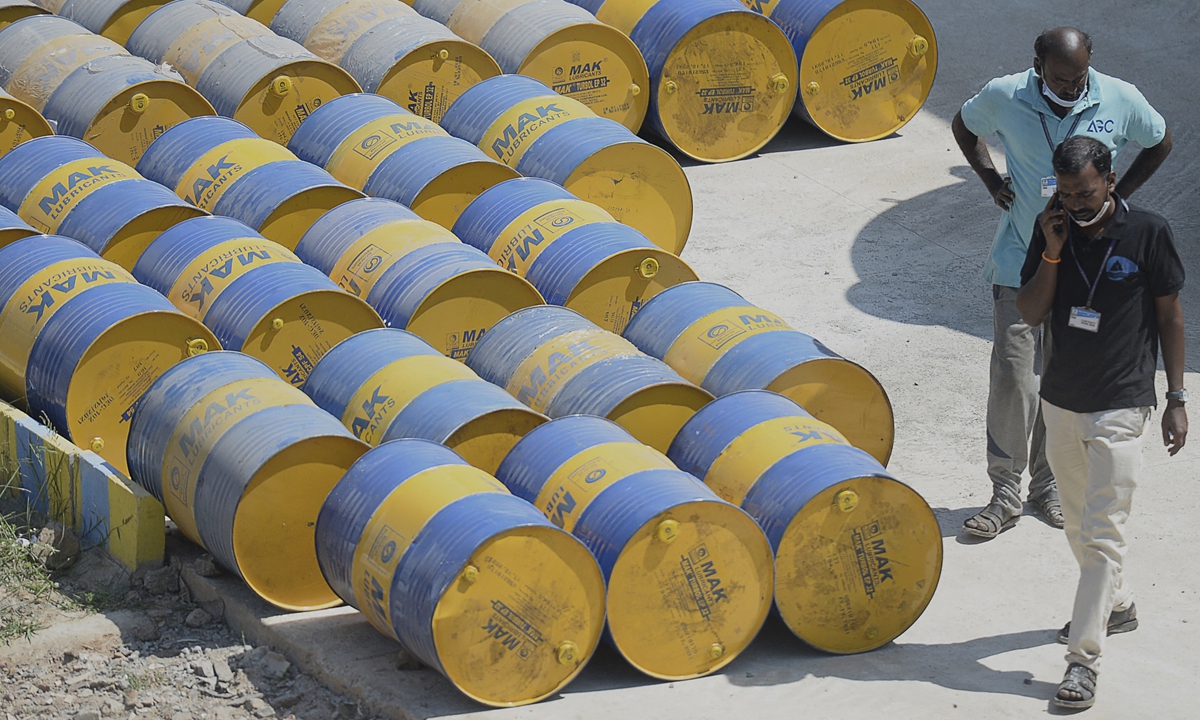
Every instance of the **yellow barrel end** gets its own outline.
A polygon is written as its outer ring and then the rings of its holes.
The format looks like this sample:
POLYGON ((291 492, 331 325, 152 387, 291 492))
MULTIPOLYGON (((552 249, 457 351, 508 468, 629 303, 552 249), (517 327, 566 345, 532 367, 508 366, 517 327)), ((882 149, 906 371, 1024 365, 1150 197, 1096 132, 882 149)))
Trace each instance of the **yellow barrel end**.
POLYGON ((447 108, 468 88, 484 80, 501 74, 501 68, 488 53, 472 43, 460 40, 440 40, 418 47, 399 59, 383 78, 375 92, 397 102, 412 112, 435 122, 439 121, 447 108))
POLYGON ((457 275, 443 282, 424 299, 413 313, 405 329, 423 339, 448 357, 462 360, 477 339, 499 320, 520 309, 545 303, 538 291, 525 279, 497 267, 480 269, 457 275))
POLYGON ((163 79, 146 81, 125 88, 111 99, 90 122, 83 137, 106 156, 135 166, 142 154, 163 132, 188 119, 216 114, 211 104, 195 90, 181 82, 163 79))
POLYGON ((546 422, 545 416, 525 408, 504 408, 472 420, 458 430, 442 444, 454 450, 473 466, 494 475, 500 464, 516 444, 533 429, 546 422))
POLYGON ((410 205, 411 209, 424 219, 437 223, 447 229, 452 229, 458 218, 470 203, 486 190, 502 182, 520 177, 516 171, 504 165, 482 158, 478 161, 459 164, 442 173, 424 187, 410 205))
POLYGON ((697 276, 687 263, 667 251, 653 248, 623 250, 602 260, 584 275, 572 290, 564 306, 574 310, 606 330, 620 334, 639 307, 663 290, 682 283, 696 280, 697 276))
POLYGON ((269 26, 275 16, 288 0, 237 0, 233 2, 226 3, 246 16, 263 24, 269 26))
POLYGON ((604 622, 604 579, 587 549, 569 535, 551 526, 527 526, 503 532, 481 545, 437 605, 433 620, 433 640, 446 674, 463 693, 493 707, 531 704, 550 695, 578 674, 598 641, 604 622), (531 590, 548 611, 542 618, 515 615, 516 608, 529 607, 531 590), (478 631, 489 629, 507 650, 498 651, 494 643, 479 642, 478 631), (520 635, 510 633, 513 628, 522 630, 520 635))
POLYGON ((194 206, 178 205, 166 205, 151 210, 137 217, 122 227, 113 235, 102 256, 128 270, 132 271, 138 260, 149 245, 165 231, 184 221, 206 215, 205 211, 194 206))
POLYGON ((29 16, 50 13, 47 10, 36 5, 30 0, 11 0, 7 2, 0 3, 0 30, 17 21, 29 16))
POLYGON ((776 556, 776 603, 785 622, 794 633, 810 645, 829 652, 846 654, 868 651, 884 645, 902 634, 923 612, 935 593, 942 567, 942 541, 936 517, 920 495, 907 486, 890 478, 866 477, 843 481, 826 489, 805 505, 785 529, 776 556))
POLYGON ((361 92, 360 86, 345 70, 322 59, 296 61, 274 69, 258 80, 243 98, 232 117, 248 126, 261 137, 286 145, 305 118, 323 104, 343 95, 361 92))
POLYGON ((263 236, 293 251, 304 235, 318 219, 334 208, 345 203, 365 197, 362 193, 350 187, 331 183, 327 185, 317 185, 301 191, 284 201, 274 209, 256 230, 263 236))
POLYGON ((100 34, 123 45, 127 43, 134 30, 144 20, 153 12, 172 0, 129 0, 112 12, 105 22, 103 28, 99 30, 100 34))
POLYGON ((627 431, 639 441, 665 454, 680 429, 693 415, 712 400, 713 396, 705 390, 685 382, 665 382, 638 390, 615 407, 607 416, 627 431))
POLYGON ((55 134, 48 122, 28 104, 0 90, 0 155, 3 155, 18 145, 32 138, 55 134))

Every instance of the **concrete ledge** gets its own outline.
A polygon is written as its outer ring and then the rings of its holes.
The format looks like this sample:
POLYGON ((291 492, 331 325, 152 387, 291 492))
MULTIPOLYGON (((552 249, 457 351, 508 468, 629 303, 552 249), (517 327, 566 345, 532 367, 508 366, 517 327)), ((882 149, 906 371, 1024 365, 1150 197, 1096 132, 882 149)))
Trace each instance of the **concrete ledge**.
POLYGON ((101 547, 134 575, 162 565, 165 540, 165 516, 163 506, 151 495, 94 452, 81 449, 11 405, 0 402, 0 490, 14 500, 41 514, 59 521, 79 535, 84 547, 101 547))

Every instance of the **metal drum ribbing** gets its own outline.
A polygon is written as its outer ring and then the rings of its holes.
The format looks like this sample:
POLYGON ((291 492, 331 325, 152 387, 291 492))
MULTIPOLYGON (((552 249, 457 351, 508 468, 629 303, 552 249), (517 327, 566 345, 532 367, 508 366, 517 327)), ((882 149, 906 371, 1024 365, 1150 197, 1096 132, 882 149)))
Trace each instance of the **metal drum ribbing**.
POLYGON ((39 113, 26 103, 0 89, 0 157, 18 145, 31 139, 54 134, 50 124, 39 113))
POLYGON ((471 144, 450 136, 436 124, 404 109, 392 101, 377 95, 360 94, 342 98, 326 104, 307 121, 293 138, 288 147, 302 159, 325 168, 335 178, 374 197, 386 198, 410 207, 422 217, 450 229, 467 205, 485 190, 501 182, 518 177, 518 173, 507 166, 492 160, 471 144))
POLYGON ((228 118, 208 117, 183 123, 162 135, 146 153, 138 165, 139 171, 147 177, 173 189, 178 196, 204 210, 238 219, 268 238, 290 249, 295 247, 309 227, 327 211, 346 202, 363 197, 362 193, 340 183, 320 168, 301 162, 285 148, 257 136, 250 128, 228 118))
POLYGON ((798 73, 795 54, 785 34, 776 25, 734 0, 567 0, 596 13, 597 18, 627 33, 645 56, 651 80, 649 127, 684 153, 700 161, 719 162, 742 158, 762 148, 780 130, 794 105, 798 73))
POLYGON ((31 236, 0 248, 0 393, 6 400, 15 401, 24 398, 26 390, 26 369, 33 344, 48 320, 68 301, 92 287, 111 282, 136 282, 133 276, 118 266, 102 259, 88 248, 73 240, 55 235, 37 235, 30 230, 31 236))
POLYGON ((287 0, 218 0, 224 5, 245 16, 255 20, 264 25, 270 25, 274 17, 287 0))
POLYGON ((440 120, 446 109, 463 91, 480 81, 501 74, 499 66, 483 49, 456 36, 443 25, 422 16, 399 0, 348 0, 340 2, 325 0, 288 0, 271 21, 271 30, 302 44, 316 55, 344 67, 366 91, 386 96, 402 104, 410 111, 436 122, 440 120))
POLYGON ((477 145, 482 151, 525 175, 543 178, 563 186, 574 195, 602 207, 617 220, 639 230, 660 247, 678 255, 684 248, 692 222, 692 193, 681 166, 665 151, 644 141, 616 122, 598 117, 583 104, 554 94, 550 88, 529 77, 506 75, 482 82, 465 92, 440 122, 452 134, 477 145))
POLYGON ((57 14, 79 23, 93 32, 104 36, 122 44, 126 43, 134 29, 150 14, 171 0, 38 0, 41 4, 57 14))
POLYGON ((728 288, 710 283, 687 283, 665 291, 643 307, 623 335, 645 353, 662 359, 684 377, 720 397, 739 390, 767 389, 791 398, 820 420, 838 429, 852 444, 887 464, 894 442, 894 415, 886 391, 871 373, 859 365, 838 355, 814 338, 791 328, 780 316, 753 305, 728 288))
POLYGON ((938 56, 935 33, 926 15, 911 0, 742 0, 747 6, 771 18, 788 36, 799 60, 799 87, 794 112, 833 138, 856 142, 888 137, 910 120, 926 101, 936 75, 938 56))
POLYGON ((105 258, 130 270, 144 249, 158 234, 177 223, 204 213, 181 201, 160 185, 144 179, 131 167, 101 155, 94 147, 74 138, 62 136, 47 136, 23 144, 0 159, 0 203, 14 210, 32 226, 45 232, 62 234, 80 241, 105 258))
POLYGON ((165 371, 186 357, 221 348, 215 336, 196 320, 177 311, 157 292, 134 282, 106 282, 89 288, 64 304, 44 324, 30 352, 26 378, 26 398, 31 415, 45 415, 58 431, 78 445, 95 451, 119 469, 127 473, 126 448, 130 418, 145 390, 165 371))
POLYGON ((292 385, 301 386, 318 360, 334 345, 357 332, 383 327, 382 319, 365 302, 341 290, 317 270, 301 263, 291 252, 255 233, 251 228, 225 218, 199 218, 173 227, 151 245, 134 271, 136 278, 164 293, 177 308, 204 322, 229 350, 239 350, 261 360, 292 385))
POLYGON ((484 253, 463 244, 444 227, 420 218, 406 207, 385 199, 373 198, 348 202, 323 215, 302 238, 296 249, 298 257, 326 274, 345 291, 364 299, 378 311, 389 326, 408 330, 434 345, 447 357, 462 359, 493 323, 521 308, 544 303, 539 293, 524 279, 498 268, 484 253))
POLYGON ((774 578, 770 544, 749 515, 721 499, 693 477, 677 469, 662 453, 642 444, 612 422, 596 417, 574 416, 554 420, 530 432, 503 461, 496 475, 514 494, 533 503, 554 523, 580 538, 598 560, 607 580, 607 638, 634 667, 656 678, 675 680, 707 675, 728 664, 750 644, 764 622, 771 605, 774 578))
POLYGON ((137 27, 127 44, 131 51, 156 63, 166 63, 177 69, 201 94, 211 101, 218 114, 242 121, 262 137, 285 145, 300 124, 320 105, 344 94, 362 91, 348 72, 320 58, 292 40, 275 35, 267 27, 211 0, 177 0, 156 10, 137 27))
POLYGON ((16 241, 39 233, 26 223, 15 213, 0 204, 0 249, 16 241))
POLYGON ((167 480, 174 510, 188 527, 186 532, 267 601, 285 609, 302 611, 333 607, 341 602, 321 575, 314 548, 314 526, 323 501, 348 468, 368 449, 335 420, 261 366, 230 352, 183 362, 152 385, 135 413, 130 458, 137 479, 150 489, 167 480))
POLYGON ((604 580, 594 559, 579 541, 548 522, 534 507, 508 493, 494 477, 469 465, 447 448, 422 440, 397 440, 368 451, 344 476, 327 498, 316 523, 316 547, 319 564, 329 583, 346 602, 360 609, 377 630, 398 641, 422 662, 444 674, 463 694, 493 707, 533 703, 556 692, 576 676, 596 648, 604 623, 604 580))
POLYGON ((571 310, 550 306, 523 309, 496 323, 469 355, 466 365, 490 382, 499 386, 530 407, 553 418, 580 413, 608 418, 622 426, 641 442, 664 452, 681 426, 698 410, 713 399, 708 392, 687 382, 665 364, 643 354, 619 336, 605 331, 571 310))
POLYGON ((520 178, 493 186, 469 205, 454 226, 454 233, 467 243, 483 251, 504 268, 527 278, 549 303, 569 307, 609 331, 620 332, 643 303, 666 288, 697 279, 693 270, 682 259, 654 245, 635 229, 615 222, 604 209, 573 196, 561 187, 542 179, 520 178))
POLYGON ((0 0, 0 30, 12 23, 29 16, 47 14, 46 10, 36 5, 30 0, 0 0))
POLYGON ((554 92, 571 98, 587 106, 596 114, 615 121, 634 132, 641 128, 649 106, 649 76, 646 63, 635 44, 624 34, 598 21, 592 14, 560 0, 417 0, 411 5, 420 13, 445 24, 458 35, 480 46, 494 57, 505 73, 530 76, 553 88, 554 92))
POLYGON ((496 386, 481 379, 462 364, 449 359, 416 336, 400 330, 388 329, 361 333, 338 344, 316 365, 303 389, 320 407, 338 418, 360 439, 373 445, 395 439, 420 438, 447 445, 474 466, 492 474, 519 439, 548 418, 527 408, 496 386))
POLYGON ((97 58, 109 56, 129 56, 128 51, 116 42, 90 32, 80 24, 56 15, 37 15, 17 21, 0 30, 0 84, 10 93, 42 112, 52 94, 72 72, 97 58))
POLYGON ((897 638, 920 617, 937 589, 942 566, 942 537, 936 517, 920 495, 887 472, 873 457, 854 447, 831 426, 816 419, 791 400, 771 392, 753 390, 723 396, 697 413, 682 429, 667 454, 682 469, 700 478, 721 497, 746 509, 765 530, 776 556, 775 602, 788 628, 810 645, 833 653, 852 653, 873 650, 897 638))

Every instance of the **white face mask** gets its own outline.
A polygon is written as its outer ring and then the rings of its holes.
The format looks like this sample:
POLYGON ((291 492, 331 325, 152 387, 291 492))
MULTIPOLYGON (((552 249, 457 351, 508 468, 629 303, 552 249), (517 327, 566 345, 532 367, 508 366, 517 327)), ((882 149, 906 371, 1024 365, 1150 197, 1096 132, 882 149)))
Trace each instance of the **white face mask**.
POLYGON ((1086 228, 1096 224, 1104 218, 1112 202, 1110 195, 1110 198, 1106 200, 1102 207, 1092 219, 1085 221, 1081 221, 1072 215, 1072 219, 1080 228, 1086 228))
POLYGON ((1069 108, 1073 108, 1081 102, 1087 96, 1088 88, 1086 87, 1077 100, 1071 101, 1064 100, 1057 96, 1049 87, 1047 83, 1043 80, 1041 84, 1043 95, 1052 102, 1062 107, 1069 108))

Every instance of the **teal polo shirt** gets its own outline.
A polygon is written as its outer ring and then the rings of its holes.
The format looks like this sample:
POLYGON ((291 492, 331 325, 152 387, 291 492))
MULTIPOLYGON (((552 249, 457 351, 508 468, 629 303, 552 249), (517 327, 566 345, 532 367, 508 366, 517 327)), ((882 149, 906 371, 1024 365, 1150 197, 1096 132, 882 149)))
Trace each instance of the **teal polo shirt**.
POLYGON ((1046 206, 1047 198, 1041 197, 1041 178, 1053 176, 1051 139, 1056 147, 1073 134, 1093 137, 1103 142, 1112 150, 1114 168, 1119 151, 1131 140, 1144 147, 1156 146, 1165 136, 1166 122, 1134 85, 1098 72, 1092 67, 1086 97, 1062 120, 1055 114, 1041 91, 1034 70, 994 79, 961 107, 961 118, 967 129, 977 136, 998 135, 1005 150, 1007 174, 1012 180, 1015 199, 1010 211, 1003 211, 990 254, 984 268, 984 279, 990 283, 1014 288, 1020 286, 1020 275, 1037 216, 1046 206))

